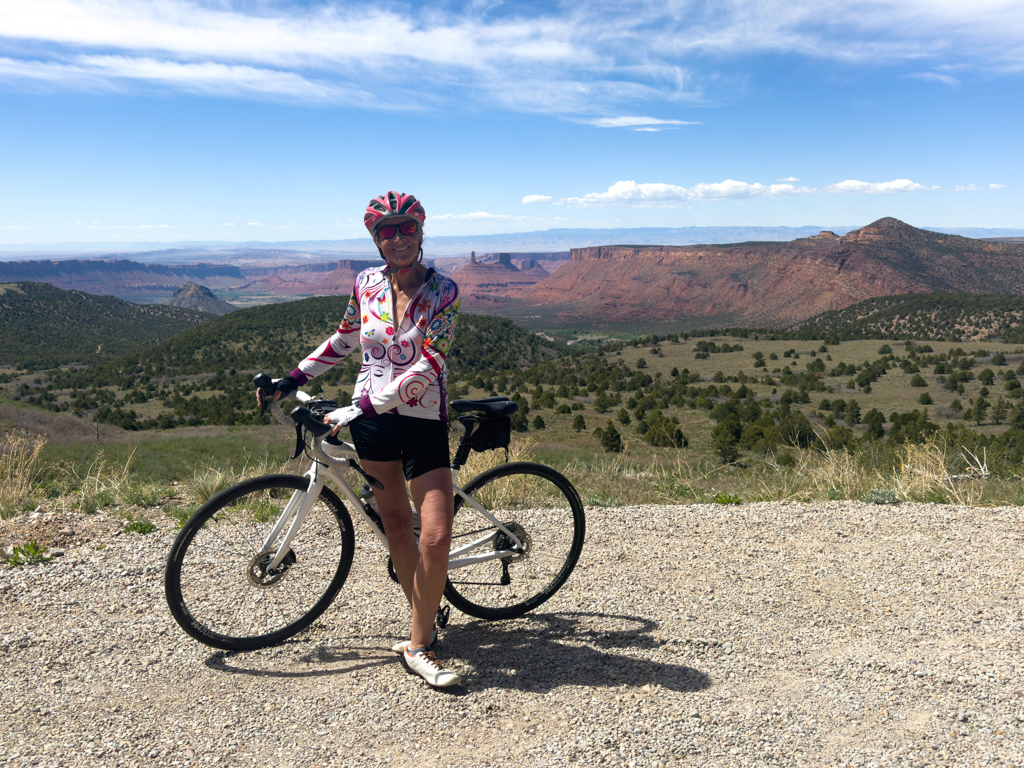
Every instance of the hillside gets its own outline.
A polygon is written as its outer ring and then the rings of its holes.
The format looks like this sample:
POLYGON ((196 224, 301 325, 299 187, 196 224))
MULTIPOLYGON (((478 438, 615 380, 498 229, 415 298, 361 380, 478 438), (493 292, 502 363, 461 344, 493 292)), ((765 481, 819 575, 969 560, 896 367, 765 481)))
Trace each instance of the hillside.
POLYGON ((236 307, 218 298, 207 288, 192 282, 188 282, 174 293, 171 298, 161 303, 171 306, 209 313, 215 315, 223 315, 236 310, 236 307))
POLYGON ((1024 341, 1024 297, 1013 295, 965 294, 908 294, 870 299, 840 310, 823 313, 791 327, 794 337, 811 339, 832 338, 840 340, 863 339, 897 339, 974 341, 994 338, 1012 342, 1024 341))
POLYGON ((65 291, 45 283, 26 282, 0 284, 0 364, 37 369, 77 363, 95 364, 149 347, 209 320, 211 315, 182 308, 158 305, 136 305, 111 296, 97 296, 78 291, 65 291))
MULTIPOLYGON (((158 344, 90 368, 50 372, 42 393, 30 386, 17 392, 18 398, 51 410, 72 412, 129 429, 209 424, 252 424, 265 422, 254 409, 251 376, 260 370, 283 376, 333 332, 347 305, 348 296, 315 298, 236 310, 158 344)), ((543 363, 559 356, 566 346, 531 333, 504 319, 461 314, 448 357, 452 395, 461 380, 511 371, 543 363)), ((314 381, 311 392, 334 386, 350 394, 360 363, 360 356, 354 354, 314 381)))
POLYGON ((787 243, 765 242, 681 247, 665 246, 607 246, 573 249, 570 264, 538 284, 508 294, 503 300, 487 295, 482 302, 467 295, 467 307, 518 319, 542 327, 602 328, 636 326, 668 328, 731 326, 785 328, 829 310, 838 310, 873 297, 913 293, 1024 293, 1024 245, 975 240, 918 229, 892 218, 886 218, 841 237, 829 232, 787 243))

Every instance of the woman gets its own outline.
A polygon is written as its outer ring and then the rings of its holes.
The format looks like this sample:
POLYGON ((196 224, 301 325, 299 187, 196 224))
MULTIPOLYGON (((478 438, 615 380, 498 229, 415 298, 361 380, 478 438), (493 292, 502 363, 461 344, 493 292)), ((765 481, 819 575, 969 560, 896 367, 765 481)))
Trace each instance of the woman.
POLYGON ((274 399, 302 386, 360 346, 363 360, 351 405, 332 412, 324 421, 334 425, 332 435, 348 424, 363 468, 385 486, 375 492, 394 568, 413 613, 410 639, 395 645, 407 669, 437 688, 458 684, 462 679, 439 662, 430 650, 437 637, 434 620, 446 582, 453 516, 453 504, 448 437, 445 357, 451 342, 460 302, 456 283, 421 264, 425 210, 412 194, 389 192, 369 202, 363 219, 386 265, 359 273, 340 329, 279 383, 274 399), (418 548, 414 535, 409 493, 419 513, 421 529, 418 548))

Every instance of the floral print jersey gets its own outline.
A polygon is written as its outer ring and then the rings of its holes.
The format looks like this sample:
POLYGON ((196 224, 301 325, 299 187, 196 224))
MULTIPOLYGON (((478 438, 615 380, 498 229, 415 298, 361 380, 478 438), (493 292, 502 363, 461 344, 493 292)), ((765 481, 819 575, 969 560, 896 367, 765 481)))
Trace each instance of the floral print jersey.
POLYGON ((300 387, 343 359, 359 346, 362 353, 362 364, 353 395, 353 404, 360 405, 367 416, 388 412, 422 418, 447 421, 446 361, 460 304, 459 290, 454 281, 430 269, 416 295, 410 300, 404 317, 395 322, 392 290, 381 266, 365 270, 357 276, 348 307, 338 330, 289 374, 300 387))

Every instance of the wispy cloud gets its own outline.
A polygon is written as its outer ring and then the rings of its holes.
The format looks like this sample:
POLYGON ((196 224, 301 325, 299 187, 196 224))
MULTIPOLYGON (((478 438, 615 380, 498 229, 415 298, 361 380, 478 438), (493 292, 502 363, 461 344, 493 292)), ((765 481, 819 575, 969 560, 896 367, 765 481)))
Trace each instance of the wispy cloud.
POLYGON ((167 229, 171 229, 175 226, 168 224, 158 224, 122 225, 104 226, 97 224, 92 224, 87 228, 94 230, 128 230, 167 229))
POLYGON ((950 75, 936 72, 916 72, 906 75, 906 77, 929 81, 940 82, 953 87, 960 85, 960 80, 950 75))
POLYGON ((580 122, 603 128, 612 128, 644 126, 646 129, 655 130, 652 126, 675 126, 696 125, 700 123, 671 119, 662 119, 650 117, 632 116, 622 116, 618 117, 611 117, 587 119, 581 119, 580 122))
POLYGON ((988 185, 990 190, 991 189, 1003 189, 1007 188, 1007 185, 993 183, 988 185))
MULTIPOLYGON (((607 191, 591 193, 578 197, 571 197, 559 202, 578 207, 599 207, 618 206, 641 207, 674 207, 697 201, 731 200, 767 197, 782 197, 818 194, 872 194, 905 193, 939 190, 938 186, 927 186, 905 179, 898 179, 886 182, 869 182, 849 180, 818 188, 794 185, 789 183, 761 184, 727 179, 716 183, 703 183, 688 187, 659 183, 638 183, 634 181, 619 181, 609 187, 607 191)), ((966 191, 980 188, 971 185, 956 190, 966 191)), ((792 177, 781 181, 799 180, 792 177)))
POLYGON ((552 200, 552 196, 542 195, 527 195, 523 197, 522 202, 524 204, 536 203, 541 202, 549 202, 552 200))
POLYGON ((475 212, 464 214, 442 214, 431 217, 435 220, 459 222, 480 222, 509 220, 513 218, 507 215, 487 213, 488 212, 475 212))
POLYGON ((801 179, 793 176, 789 177, 777 179, 778 182, 792 183, 793 182, 799 182, 801 179))
POLYGON ((376 108, 409 105, 429 107, 471 100, 585 120, 596 126, 645 130, 685 125, 686 121, 632 117, 645 104, 679 104, 702 98, 707 84, 717 82, 714 64, 765 52, 872 64, 914 65, 913 77, 956 85, 953 69, 1024 70, 1024 5, 1017 0, 981 0, 971 4, 946 0, 792 0, 782 8, 773 0, 739 0, 731 3, 627 1, 535 10, 488 2, 454 6, 404 3, 369 5, 349 0, 313 5, 267 0, 251 3, 203 0, 7 0, 0 4, 0 80, 18 86, 118 91, 133 87, 248 98, 297 100, 309 104, 340 103, 376 108), (389 93, 388 101, 369 97, 365 84, 372 71, 373 93, 389 93))

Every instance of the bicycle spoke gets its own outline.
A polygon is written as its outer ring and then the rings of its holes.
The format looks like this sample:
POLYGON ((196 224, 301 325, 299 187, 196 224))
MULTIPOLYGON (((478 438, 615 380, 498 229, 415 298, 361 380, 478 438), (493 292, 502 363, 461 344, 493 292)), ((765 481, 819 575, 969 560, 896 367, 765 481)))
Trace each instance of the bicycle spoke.
POLYGON ((528 463, 502 465, 474 479, 465 487, 466 492, 493 515, 509 533, 490 523, 469 503, 457 496, 452 549, 455 562, 469 563, 450 571, 446 594, 451 603, 464 612, 485 619, 508 618, 519 615, 544 602, 568 577, 582 548, 584 528, 583 510, 575 491, 565 478, 549 468, 528 463), (457 554, 460 549, 470 546, 458 540, 476 536, 481 541, 465 553, 457 554), (485 556, 489 553, 503 553, 500 557, 475 561, 472 556, 485 556), (521 542, 522 550, 515 543, 515 538, 521 542))
POLYGON ((268 568, 283 542, 287 526, 267 548, 261 549, 294 492, 307 488, 308 480, 294 476, 276 476, 244 482, 213 502, 215 507, 180 534, 168 566, 168 598, 173 614, 186 631, 203 642, 224 648, 241 649, 260 647, 277 642, 305 627, 326 608, 346 577, 354 547, 350 519, 337 497, 327 490, 311 508, 279 566, 272 570, 268 568))

